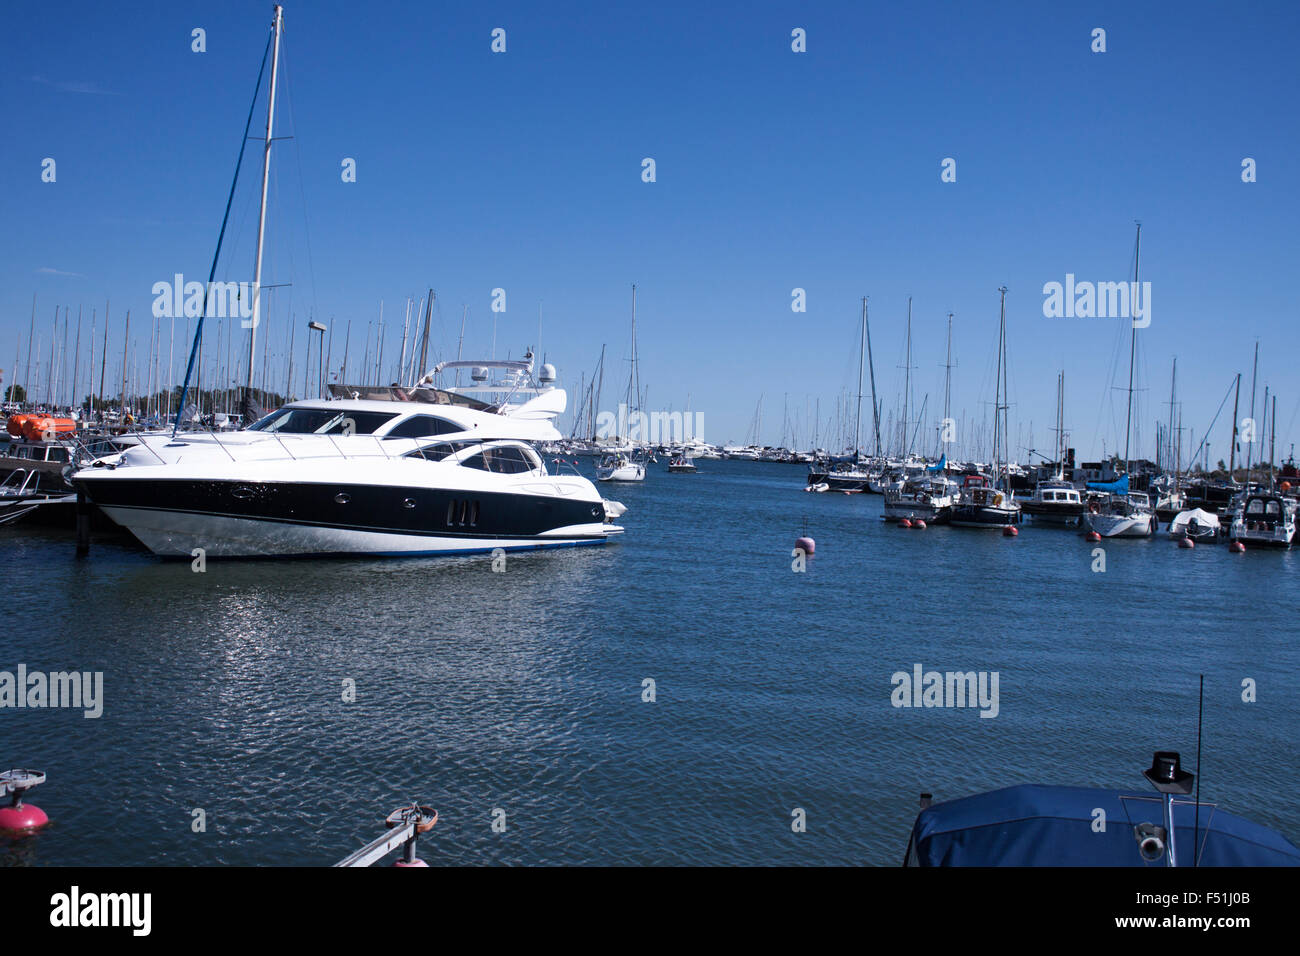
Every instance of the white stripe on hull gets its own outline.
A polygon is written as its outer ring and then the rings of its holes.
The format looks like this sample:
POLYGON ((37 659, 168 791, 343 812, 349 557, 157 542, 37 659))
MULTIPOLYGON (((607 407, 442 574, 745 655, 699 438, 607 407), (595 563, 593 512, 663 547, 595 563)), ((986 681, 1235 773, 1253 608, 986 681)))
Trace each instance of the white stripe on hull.
POLYGON ((105 513, 130 531, 156 555, 191 558, 195 549, 203 549, 205 557, 259 557, 345 554, 366 555, 417 555, 487 553, 499 548, 507 551, 605 543, 606 536, 622 534, 622 527, 599 524, 577 525, 553 530, 541 536, 518 538, 487 538, 411 535, 157 510, 104 507, 105 513))

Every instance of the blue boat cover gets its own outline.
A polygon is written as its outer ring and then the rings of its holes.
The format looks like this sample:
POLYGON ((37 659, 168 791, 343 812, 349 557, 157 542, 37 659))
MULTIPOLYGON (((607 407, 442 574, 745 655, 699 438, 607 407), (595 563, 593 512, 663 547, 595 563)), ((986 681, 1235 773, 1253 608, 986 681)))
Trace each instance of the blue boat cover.
MULTIPOLYGON (((1166 866, 1165 858, 1150 864, 1142 858, 1134 828, 1143 822, 1163 826, 1162 797, 1154 791, 1131 793, 1102 789, 1040 785, 1020 785, 932 805, 920 813, 913 828, 906 866, 1166 866), (1105 829, 1099 832, 1097 809, 1104 811, 1105 829)), ((1201 842, 1199 866, 1300 866, 1300 849, 1279 833, 1202 802, 1199 814, 1199 841, 1192 840, 1196 807, 1192 797, 1175 796, 1173 816, 1178 866, 1193 866, 1194 842, 1201 842)))
POLYGON ((1129 492, 1129 477, 1127 474, 1114 481, 1110 482, 1087 482, 1085 487, 1089 490, 1114 493, 1120 495, 1127 495, 1129 492))
POLYGON ((946 454, 944 454, 936 465, 927 467, 927 472, 935 473, 944 471, 947 467, 946 454))

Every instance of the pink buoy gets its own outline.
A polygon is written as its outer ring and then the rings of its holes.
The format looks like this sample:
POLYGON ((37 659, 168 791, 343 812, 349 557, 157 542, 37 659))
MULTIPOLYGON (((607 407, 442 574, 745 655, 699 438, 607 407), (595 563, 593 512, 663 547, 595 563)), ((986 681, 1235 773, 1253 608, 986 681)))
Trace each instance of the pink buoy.
POLYGON ((28 790, 44 782, 45 776, 44 772, 21 769, 11 769, 0 774, 0 795, 11 794, 11 802, 9 806, 0 807, 0 832, 21 833, 42 827, 48 823, 48 816, 39 808, 34 805, 23 802, 23 794, 28 790))
POLYGON ((1184 549, 1190 549, 1195 547, 1195 542, 1190 538, 1184 537, 1178 540, 1178 547, 1184 549))
POLYGON ((17 832, 32 830, 45 825, 48 821, 47 815, 39 808, 31 804, 22 804, 17 806, 11 806, 0 808, 0 831, 17 832))
POLYGON ((1007 537, 1013 537, 1018 536, 1018 529, 1012 525, 1004 526, 1002 534, 1007 537))
POLYGON ((1240 541, 1233 541, 1229 548, 1230 552, 1235 553, 1244 553, 1246 549, 1244 544, 1240 541))
POLYGON ((1090 531, 1084 536, 1088 542, 1099 542, 1101 539, 1101 535, 1095 531, 1090 531))
POLYGON ((815 551, 815 540, 810 537, 799 537, 795 544, 796 549, 801 550, 808 556, 812 556, 815 551))
POLYGON ((922 519, 917 519, 913 521, 913 527, 919 529, 923 530, 927 528, 926 522, 922 519))
POLYGON ((408 862, 400 858, 393 863, 393 866, 401 868, 410 867, 428 867, 429 863, 417 857, 408 862))
POLYGON ((899 528, 912 528, 912 522, 907 518, 902 518, 898 523, 899 528))

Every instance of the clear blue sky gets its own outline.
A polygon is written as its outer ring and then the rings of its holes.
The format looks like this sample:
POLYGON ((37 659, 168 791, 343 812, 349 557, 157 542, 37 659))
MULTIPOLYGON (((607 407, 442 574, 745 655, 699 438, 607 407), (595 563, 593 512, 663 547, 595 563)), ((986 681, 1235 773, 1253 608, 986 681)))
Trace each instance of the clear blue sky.
MULTIPOLYGON (((1279 458, 1298 434, 1295 268, 1300 187, 1296 3, 1222 4, 380 4, 287 2, 280 134, 295 137, 275 147, 264 283, 293 282, 275 295, 265 327, 281 363, 293 315, 299 364, 308 313, 333 326, 335 366, 350 319, 354 362, 383 299, 390 357, 399 346, 406 297, 438 290, 434 349, 454 353, 462 305, 470 306, 467 354, 492 347, 491 289, 506 288, 508 309, 496 328, 498 354, 536 343, 539 303, 544 317, 541 346, 573 393, 608 343, 604 408, 614 408, 629 349, 630 283, 639 285, 639 348, 650 407, 700 410, 708 441, 743 441, 763 394, 762 440, 779 442, 787 403, 805 445, 820 396, 822 444, 839 395, 856 390, 859 297, 869 295, 877 380, 886 414, 898 412, 907 296, 914 296, 915 407, 929 394, 922 444, 930 445, 942 400, 945 316, 954 311, 953 413, 971 429, 991 403, 999 284, 1008 286, 1012 444, 1050 448, 1057 370, 1066 371, 1066 425, 1085 456, 1122 444, 1128 342, 1121 320, 1043 318, 1043 284, 1071 274, 1094 281, 1125 280, 1132 270, 1134 219, 1143 220, 1142 279, 1152 281, 1152 326, 1140 333, 1138 451, 1152 455, 1155 419, 1168 419, 1170 362, 1178 355, 1183 422, 1200 438, 1236 371, 1244 371, 1243 416, 1256 338, 1261 344, 1259 384, 1278 388, 1279 458), (492 28, 507 30, 507 53, 490 52, 492 28), (790 311, 792 288, 807 289, 807 313, 790 311), (944 157, 957 159, 957 183, 939 181, 944 157), (1258 183, 1241 182, 1242 158, 1257 160, 1258 183), (341 182, 342 158, 357 159, 357 183, 341 182), (656 159, 657 183, 641 182, 642 157, 656 159), (807 30, 807 53, 791 52, 792 28, 807 30), (1107 53, 1092 53, 1092 28, 1106 29, 1107 53)), ((0 363, 6 383, 36 295, 37 331, 47 349, 55 306, 89 314, 111 300, 110 382, 128 307, 134 347, 147 353, 154 281, 206 276, 270 19, 270 2, 85 4, 11 6, 3 39, 0 270, 0 363), (193 27, 207 30, 207 53, 190 52, 193 27), (57 182, 41 182, 42 158, 57 160, 57 182)), ((249 149, 219 278, 251 280, 260 154, 249 149)), ((1226 458, 1228 403, 1210 454, 1226 458)))

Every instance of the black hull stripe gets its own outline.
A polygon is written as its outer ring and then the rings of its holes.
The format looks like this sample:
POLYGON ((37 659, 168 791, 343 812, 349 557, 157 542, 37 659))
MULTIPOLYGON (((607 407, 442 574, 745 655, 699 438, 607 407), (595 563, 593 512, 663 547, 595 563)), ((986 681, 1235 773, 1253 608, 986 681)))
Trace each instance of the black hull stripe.
POLYGON ((348 484, 97 478, 80 483, 94 502, 103 508, 161 512, 395 535, 463 538, 469 540, 536 539, 557 528, 604 523, 603 503, 533 495, 348 484))

